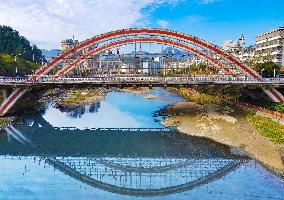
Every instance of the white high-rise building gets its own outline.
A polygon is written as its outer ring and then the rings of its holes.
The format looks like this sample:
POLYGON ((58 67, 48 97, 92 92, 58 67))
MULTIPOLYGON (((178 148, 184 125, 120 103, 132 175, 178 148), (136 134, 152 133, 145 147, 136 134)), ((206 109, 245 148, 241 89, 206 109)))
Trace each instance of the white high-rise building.
POLYGON ((223 49, 241 61, 244 62, 248 61, 254 58, 254 54, 255 50, 254 46, 252 46, 246 47, 246 43, 244 35, 240 35, 242 36, 236 41, 230 40, 225 41, 224 44, 223 49))
POLYGON ((244 48, 245 46, 245 39, 244 35, 240 35, 242 36, 236 41, 232 40, 227 40, 225 41, 223 46, 224 50, 229 51, 233 51, 240 48, 244 48))
POLYGON ((284 66, 284 27, 279 27, 279 28, 260 34, 256 36, 256 55, 260 57, 261 58, 265 58, 269 57, 273 60, 272 61, 283 66, 284 66))

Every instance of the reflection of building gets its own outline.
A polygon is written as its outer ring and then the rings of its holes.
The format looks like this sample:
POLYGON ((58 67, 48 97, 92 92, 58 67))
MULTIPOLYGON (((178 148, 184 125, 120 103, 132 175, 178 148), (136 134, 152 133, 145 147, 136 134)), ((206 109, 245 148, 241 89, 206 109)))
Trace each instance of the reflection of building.
POLYGON ((265 57, 270 56, 273 62, 277 63, 283 66, 284 66, 284 27, 279 27, 281 28, 276 29, 257 35, 256 40, 256 53, 257 55, 265 57))
POLYGON ((97 103, 94 103, 90 105, 89 106, 89 110, 88 108, 89 112, 90 113, 97 113, 100 107, 100 102, 95 102, 97 103))
POLYGON ((85 107, 78 107, 80 108, 76 108, 68 112, 68 115, 72 118, 80 118, 84 113, 85 115, 85 109, 86 111, 85 107))
POLYGON ((99 110, 100 106, 100 102, 96 102, 94 103, 93 103, 89 105, 79 107, 71 109, 65 108, 60 110, 63 112, 66 112, 69 117, 74 118, 79 118, 86 113, 87 110, 90 113, 97 113, 99 110))

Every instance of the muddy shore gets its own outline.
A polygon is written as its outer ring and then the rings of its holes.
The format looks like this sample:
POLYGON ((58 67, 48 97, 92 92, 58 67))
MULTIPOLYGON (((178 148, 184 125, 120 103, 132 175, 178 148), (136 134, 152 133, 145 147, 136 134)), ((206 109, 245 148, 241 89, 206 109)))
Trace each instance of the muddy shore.
POLYGON ((212 104, 201 105, 191 102, 182 102, 169 106, 162 111, 162 115, 172 117, 168 117, 162 122, 165 126, 177 128, 180 132, 191 135, 208 138, 220 143, 239 148, 258 161, 282 176, 284 176, 284 165, 283 161, 284 149, 284 145, 276 144, 259 134, 255 128, 249 123, 246 112, 242 110, 233 108, 228 106, 224 107, 212 104))

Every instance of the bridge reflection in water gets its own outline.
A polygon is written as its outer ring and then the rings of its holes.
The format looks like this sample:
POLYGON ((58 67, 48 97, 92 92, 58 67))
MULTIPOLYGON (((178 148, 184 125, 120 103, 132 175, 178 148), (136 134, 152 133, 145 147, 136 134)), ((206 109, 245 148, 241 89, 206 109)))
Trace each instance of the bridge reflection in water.
POLYGON ((57 129, 48 124, 43 118, 38 117, 36 120, 32 119, 14 126, 6 127, 7 136, 0 136, 0 154, 4 155, 21 156, 39 156, 45 159, 48 164, 59 170, 69 176, 81 182, 106 191, 119 194, 137 196, 149 196, 164 195, 186 191, 203 185, 220 178, 236 168, 246 160, 231 153, 229 147, 215 143, 209 140, 196 137, 188 136, 168 130, 137 131, 109 130, 97 130, 57 129))

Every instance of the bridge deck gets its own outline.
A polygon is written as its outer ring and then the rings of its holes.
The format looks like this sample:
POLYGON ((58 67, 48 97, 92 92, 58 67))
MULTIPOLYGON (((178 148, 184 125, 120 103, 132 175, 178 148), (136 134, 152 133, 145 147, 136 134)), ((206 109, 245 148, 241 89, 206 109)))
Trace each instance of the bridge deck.
POLYGON ((31 82, 26 78, 0 78, 0 86, 12 86, 16 85, 20 86, 53 85, 85 85, 112 86, 163 86, 194 85, 202 84, 215 85, 243 85, 280 86, 284 86, 284 78, 264 78, 260 79, 248 78, 232 78, 226 77, 222 78, 214 77, 106 77, 84 78, 61 78, 56 80, 52 78, 43 78, 36 81, 31 82))

